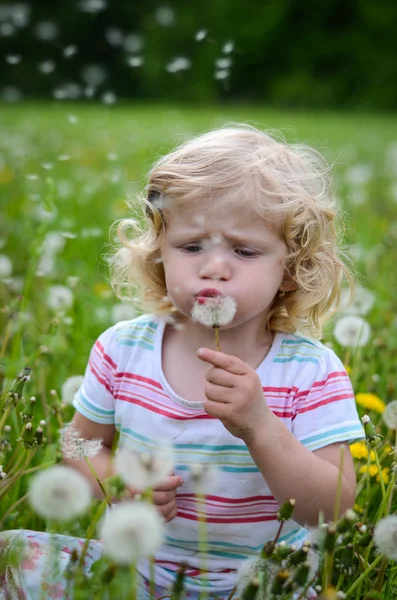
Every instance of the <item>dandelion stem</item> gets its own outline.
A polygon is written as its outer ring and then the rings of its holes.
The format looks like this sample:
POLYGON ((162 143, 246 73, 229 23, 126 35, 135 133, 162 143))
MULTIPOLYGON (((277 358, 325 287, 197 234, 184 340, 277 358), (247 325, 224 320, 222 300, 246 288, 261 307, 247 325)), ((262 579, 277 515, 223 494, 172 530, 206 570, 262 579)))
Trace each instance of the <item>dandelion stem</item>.
POLYGON ((367 568, 355 581, 345 593, 345 598, 348 598, 360 584, 364 581, 367 576, 379 563, 383 559, 383 555, 378 555, 375 559, 367 568))
POLYGON ((47 468, 56 464, 55 461, 50 461, 45 463, 37 465, 37 466, 29 468, 30 469, 24 470, 21 474, 22 476, 33 473, 34 472, 41 469, 47 468))
POLYGON ((384 511, 386 512, 383 514, 387 515, 387 510, 386 493, 384 480, 379 459, 378 453, 376 448, 374 448, 374 453, 377 466, 379 474, 380 484, 381 484, 382 496, 383 501, 385 504, 384 511))
POLYGON ((84 456, 85 460, 100 488, 109 507, 113 506, 104 487, 98 475, 91 462, 87 456, 84 456))
POLYGON ((134 560, 131 564, 130 568, 131 580, 131 594, 130 599, 133 600, 137 600, 137 575, 136 564, 134 560))
POLYGON ((4 357, 6 348, 10 335, 12 327, 12 319, 9 320, 5 333, 2 345, 0 352, 0 359, 4 357))
POLYGON ((2 429, 9 415, 11 410, 11 406, 8 406, 5 411, 0 421, 0 434, 1 436, 2 429))
POLYGON ((220 327, 216 326, 214 328, 215 333, 215 337, 216 347, 219 352, 220 350, 220 341, 219 332, 219 328, 220 327))
POLYGON ((81 554, 79 560, 77 570, 79 571, 83 570, 85 557, 88 549, 89 543, 93 536, 98 522, 106 508, 107 504, 107 498, 104 498, 100 503, 94 516, 88 528, 81 554))
POLYGON ((23 496, 19 498, 16 502, 9 507, 2 517, 0 521, 0 529, 9 515, 14 509, 25 501, 28 497, 29 493, 28 493, 23 496))

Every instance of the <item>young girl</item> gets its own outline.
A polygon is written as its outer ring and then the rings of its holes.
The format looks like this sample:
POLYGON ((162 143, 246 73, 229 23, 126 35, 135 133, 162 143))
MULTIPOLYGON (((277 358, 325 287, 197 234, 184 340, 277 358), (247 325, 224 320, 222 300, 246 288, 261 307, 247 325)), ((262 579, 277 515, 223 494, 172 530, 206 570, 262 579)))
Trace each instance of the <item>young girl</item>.
MULTIPOLYGON (((188 595, 195 599, 203 591, 226 600, 236 581, 236 572, 244 559, 257 555, 266 541, 274 538, 278 527, 277 510, 286 499, 295 498, 294 517, 285 523, 280 540, 299 545, 307 536, 306 526, 317 526, 320 510, 327 521, 333 518, 342 443, 345 447, 340 508, 343 513, 355 500, 355 474, 348 442, 364 437, 347 373, 333 351, 314 339, 321 336, 322 326, 338 307, 342 281, 351 282, 351 277, 338 252, 335 228, 336 211, 325 167, 317 153, 305 147, 287 145, 250 126, 242 125, 217 130, 191 139, 160 160, 151 171, 147 196, 131 204, 137 218, 120 223, 118 232, 123 246, 114 257, 113 283, 118 294, 125 292, 144 309, 143 316, 112 326, 99 337, 92 350, 83 385, 73 401, 76 409, 73 424, 85 438, 103 438, 104 448, 92 461, 100 477, 109 473, 110 450, 117 429, 120 445, 144 454, 151 453, 160 439, 172 442, 177 457, 175 471, 153 492, 153 500, 166 522, 166 541, 155 557, 155 572, 158 596, 165 594, 181 563, 187 563, 185 583, 188 595), (219 328, 220 351, 216 349, 214 329, 195 314, 207 308, 215 296, 220 303, 233 298, 233 309, 219 328), (203 466, 203 491, 205 499, 198 508, 195 483, 196 464, 203 466), (205 515, 207 545, 199 545, 199 515, 205 515), (205 468, 217 467, 217 478, 206 485, 205 468)), ((100 491, 84 461, 67 461, 88 476, 99 497, 100 491)), ((138 567, 144 581, 150 579, 149 564, 144 561, 138 567)))

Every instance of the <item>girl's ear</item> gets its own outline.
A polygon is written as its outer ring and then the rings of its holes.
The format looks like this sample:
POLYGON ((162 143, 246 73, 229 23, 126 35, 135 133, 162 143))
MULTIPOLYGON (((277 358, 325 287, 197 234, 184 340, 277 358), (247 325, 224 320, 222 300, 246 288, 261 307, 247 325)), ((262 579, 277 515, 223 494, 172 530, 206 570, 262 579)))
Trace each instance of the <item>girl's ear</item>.
POLYGON ((292 279, 288 278, 285 278, 282 282, 279 288, 281 292, 285 292, 294 291, 298 289, 298 285, 297 282, 292 279))

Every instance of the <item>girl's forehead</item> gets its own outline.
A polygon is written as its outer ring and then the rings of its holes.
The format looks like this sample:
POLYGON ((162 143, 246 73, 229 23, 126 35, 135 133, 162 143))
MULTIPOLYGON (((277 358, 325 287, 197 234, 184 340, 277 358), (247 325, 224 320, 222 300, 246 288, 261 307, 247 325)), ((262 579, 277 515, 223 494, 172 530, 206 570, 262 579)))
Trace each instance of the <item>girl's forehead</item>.
POLYGON ((242 231, 259 235, 266 231, 276 231, 275 226, 255 211, 254 208, 246 204, 243 206, 234 206, 227 208, 223 205, 214 206, 205 201, 201 205, 194 203, 193 205, 180 207, 176 206, 169 209, 167 222, 169 229, 173 230, 177 229, 187 231, 208 233, 210 234, 233 230, 237 232, 242 231))

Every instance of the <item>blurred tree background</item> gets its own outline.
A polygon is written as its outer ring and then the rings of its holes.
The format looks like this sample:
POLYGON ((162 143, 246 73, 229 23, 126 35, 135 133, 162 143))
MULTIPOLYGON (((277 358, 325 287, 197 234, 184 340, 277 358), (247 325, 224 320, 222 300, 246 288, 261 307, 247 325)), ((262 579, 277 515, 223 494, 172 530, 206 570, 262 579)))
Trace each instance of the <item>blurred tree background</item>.
POLYGON ((193 0, 145 1, 75 0, 64 2, 36 1, 29 3, 0 2, 0 39, 3 59, 0 65, 0 95, 3 101, 12 102, 22 99, 53 98, 57 100, 98 99, 109 105, 120 99, 181 101, 195 103, 239 101, 298 108, 348 108, 393 110, 397 103, 397 2, 393 0, 272 0, 193 0))

